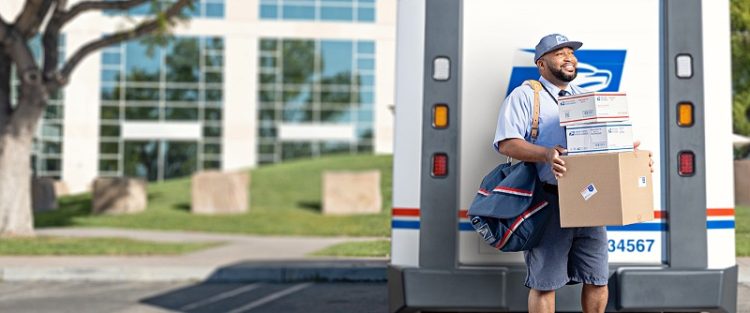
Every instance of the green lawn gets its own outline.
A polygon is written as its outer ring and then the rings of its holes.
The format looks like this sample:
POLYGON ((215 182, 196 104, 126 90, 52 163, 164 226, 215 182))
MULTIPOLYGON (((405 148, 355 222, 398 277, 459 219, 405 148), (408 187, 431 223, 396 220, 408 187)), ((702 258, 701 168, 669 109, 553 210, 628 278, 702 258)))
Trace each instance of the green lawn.
POLYGON ((190 178, 185 178, 150 184, 148 188, 149 205, 145 213, 122 216, 91 216, 91 195, 86 194, 60 198, 60 210, 35 215, 35 227, 49 227, 74 226, 131 228, 169 230, 187 230, 212 232, 281 235, 356 236, 379 236, 386 237, 390 235, 390 221, 392 161, 392 156, 356 155, 352 156, 346 155, 288 162, 260 167, 251 171, 250 212, 242 215, 224 216, 198 216, 190 214, 190 178), (381 171, 381 182, 383 201, 383 211, 379 214, 348 216, 325 216, 321 214, 321 172, 328 170, 355 170, 376 169, 381 171))
POLYGON ((750 256, 750 207, 744 207, 738 205, 735 210, 736 252, 737 256, 750 256))
POLYGON ((312 253, 315 256, 337 256, 360 257, 388 257, 390 254, 390 240, 378 240, 376 241, 354 242, 350 242, 334 245, 312 253))
POLYGON ((0 247, 0 255, 7 256, 66 255, 103 255, 116 256, 123 255, 132 256, 155 255, 173 255, 186 253, 214 246, 219 243, 161 243, 149 242, 118 238, 84 238, 50 237, 41 236, 34 238, 3 238, 0 247))

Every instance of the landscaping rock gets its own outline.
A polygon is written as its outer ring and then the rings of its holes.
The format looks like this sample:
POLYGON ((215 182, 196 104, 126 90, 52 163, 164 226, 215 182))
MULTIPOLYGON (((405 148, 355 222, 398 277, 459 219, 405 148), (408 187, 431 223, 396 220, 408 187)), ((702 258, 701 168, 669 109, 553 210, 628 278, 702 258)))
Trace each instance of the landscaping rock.
POLYGON ((97 178, 93 183, 92 210, 93 214, 130 214, 142 212, 147 208, 147 185, 146 181, 140 179, 124 177, 108 177, 106 178, 97 178))
POLYGON ((195 214, 204 214, 208 215, 225 214, 238 214, 247 212, 249 203, 249 195, 248 191, 250 178, 246 172, 232 172, 205 171, 196 173, 192 177, 191 185, 192 193, 192 199, 191 212, 195 214))
POLYGON ((59 197, 65 196, 71 194, 67 185, 64 181, 56 180, 54 182, 54 188, 56 196, 59 197))
POLYGON ((741 205, 750 206, 750 160, 736 160, 734 161, 735 205, 741 205))
POLYGON ((380 187, 380 172, 375 170, 373 171, 362 171, 358 172, 344 171, 327 171, 323 173, 323 214, 329 214, 339 215, 346 214, 375 214, 381 212, 382 198, 380 187))
POLYGON ((58 208, 56 188, 56 182, 53 178, 38 177, 32 179, 32 204, 34 212, 42 212, 54 210, 58 208))

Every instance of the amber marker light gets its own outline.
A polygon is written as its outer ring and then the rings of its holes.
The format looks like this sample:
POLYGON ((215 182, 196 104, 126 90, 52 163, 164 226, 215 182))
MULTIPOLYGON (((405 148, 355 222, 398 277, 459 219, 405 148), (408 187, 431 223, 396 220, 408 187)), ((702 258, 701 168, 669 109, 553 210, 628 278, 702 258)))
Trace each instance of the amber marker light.
POLYGON ((682 127, 689 127, 693 125, 694 121, 693 104, 688 102, 678 103, 678 125, 682 127))
POLYGON ((433 127, 438 128, 446 128, 448 125, 448 106, 445 104, 436 104, 433 108, 433 127))

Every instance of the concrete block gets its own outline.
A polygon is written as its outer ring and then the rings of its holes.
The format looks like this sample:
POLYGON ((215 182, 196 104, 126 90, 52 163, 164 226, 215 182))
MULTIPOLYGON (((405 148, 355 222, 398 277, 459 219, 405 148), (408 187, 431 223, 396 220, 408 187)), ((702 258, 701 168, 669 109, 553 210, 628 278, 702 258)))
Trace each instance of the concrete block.
POLYGON ((240 214, 248 211, 249 201, 249 186, 250 178, 247 172, 233 172, 203 171, 192 175, 191 186, 192 199, 191 204, 191 212, 195 214, 204 214, 208 215, 223 214, 240 214))
POLYGON ((92 212, 95 214, 132 214, 141 212, 145 210, 147 206, 147 182, 141 179, 124 177, 109 177, 105 178, 97 178, 93 183, 92 212))
POLYGON ((750 206, 750 160, 736 160, 734 161, 735 205, 741 205, 750 206))
POLYGON ((56 182, 53 178, 38 177, 32 179, 32 203, 34 212, 42 212, 56 210, 58 207, 56 187, 56 182))
POLYGON ((335 215, 354 214, 378 214, 381 210, 382 202, 382 198, 380 186, 380 172, 375 170, 373 171, 362 171, 358 172, 346 171, 327 171, 323 173, 323 213, 335 215))
POLYGON ((54 186, 55 194, 59 197, 65 196, 70 194, 69 188, 68 188, 67 184, 63 181, 55 180, 54 182, 54 186))

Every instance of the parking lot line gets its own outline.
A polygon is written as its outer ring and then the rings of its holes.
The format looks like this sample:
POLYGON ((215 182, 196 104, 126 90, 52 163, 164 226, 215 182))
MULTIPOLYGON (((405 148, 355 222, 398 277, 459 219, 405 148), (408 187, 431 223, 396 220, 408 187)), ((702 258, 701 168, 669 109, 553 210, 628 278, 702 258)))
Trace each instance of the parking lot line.
POLYGON ((294 293, 304 289, 314 284, 312 282, 308 282, 295 285, 272 294, 235 309, 227 313, 235 313, 246 312, 278 299, 294 293))
POLYGON ((257 288, 262 284, 258 283, 255 283, 220 293, 211 297, 198 302, 190 303, 181 307, 179 311, 185 311, 194 309, 202 306, 220 301, 257 288))

